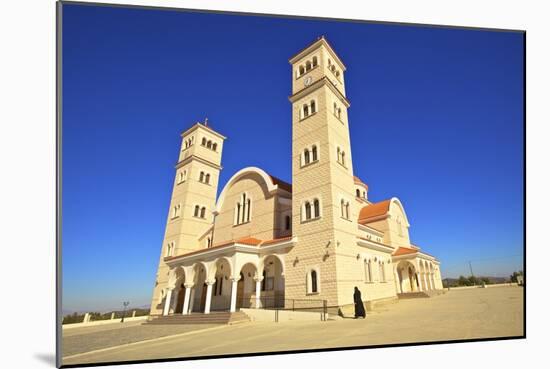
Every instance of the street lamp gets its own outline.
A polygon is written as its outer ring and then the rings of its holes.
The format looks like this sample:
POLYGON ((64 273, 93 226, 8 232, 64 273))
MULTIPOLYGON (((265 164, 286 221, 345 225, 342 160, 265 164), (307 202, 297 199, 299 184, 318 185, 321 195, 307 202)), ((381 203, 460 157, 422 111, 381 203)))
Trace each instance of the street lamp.
POLYGON ((121 321, 122 324, 124 321, 126 309, 130 302, 129 301, 125 301, 124 303, 123 301, 124 310, 123 308, 123 313, 121 321))

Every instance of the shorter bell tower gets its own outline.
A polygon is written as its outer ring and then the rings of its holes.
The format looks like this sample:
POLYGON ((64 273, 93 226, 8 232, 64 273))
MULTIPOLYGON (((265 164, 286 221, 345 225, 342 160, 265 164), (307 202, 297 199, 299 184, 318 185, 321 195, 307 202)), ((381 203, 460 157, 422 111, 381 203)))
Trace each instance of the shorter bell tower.
POLYGON ((182 140, 178 161, 175 167, 175 175, 160 258, 151 310, 154 315, 162 309, 156 306, 156 301, 162 300, 161 291, 167 286, 169 269, 164 260, 165 258, 184 254, 204 248, 210 247, 212 240, 207 233, 213 226, 213 210, 215 206, 221 163, 223 144, 226 137, 212 129, 207 119, 203 122, 198 122, 181 134, 182 140))

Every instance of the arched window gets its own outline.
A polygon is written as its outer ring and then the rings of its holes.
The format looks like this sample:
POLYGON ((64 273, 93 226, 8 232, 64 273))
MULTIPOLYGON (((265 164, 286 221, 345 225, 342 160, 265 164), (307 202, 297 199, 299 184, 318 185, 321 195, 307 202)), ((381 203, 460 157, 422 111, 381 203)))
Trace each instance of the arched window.
POLYGON ((345 215, 344 210, 345 204, 344 199, 341 199, 341 217, 344 217, 344 213, 345 215))
POLYGON ((346 202, 345 207, 345 215, 346 219, 350 219, 349 210, 349 202, 346 202))
POLYGON ((250 197, 247 201, 247 222, 251 221, 250 220, 250 215, 251 209, 250 211, 251 206, 251 202, 250 197))
POLYGON ((240 203, 237 203, 235 210, 236 214, 234 223, 235 225, 240 224, 240 220, 239 222, 240 217, 241 205, 240 203))
POLYGON ((328 59, 328 64, 329 68, 331 65, 331 61, 332 60, 328 59))
POLYGON ((208 184, 210 183, 210 174, 206 174, 205 179, 205 183, 208 184))
POLYGON ((290 230, 291 222, 290 223, 291 219, 289 215, 285 216, 285 230, 290 230))
POLYGON ((303 107, 303 114, 304 118, 309 116, 309 106, 306 104, 304 104, 303 107))
POLYGON ((320 216, 320 209, 319 200, 317 199, 315 199, 313 203, 314 211, 314 217, 316 218, 320 216))
POLYGON ((337 161, 340 162, 341 160, 341 151, 340 147, 337 147, 337 161))
POLYGON ((199 216, 200 208, 198 205, 196 205, 194 211, 194 216, 197 217, 199 216))
POLYGON ((211 239, 209 236, 207 239, 207 247, 210 248, 211 246, 211 239))
POLYGON ((341 116, 341 108, 338 108, 337 111, 337 116, 340 120, 341 116))
POLYGON ((200 182, 204 182, 204 177, 205 173, 202 171, 201 170, 199 180, 200 182))
POLYGON ((386 281, 385 272, 384 264, 381 260, 379 263, 379 273, 381 283, 386 281))
POLYGON ((317 273, 315 270, 312 270, 311 273, 311 293, 316 293, 318 292, 318 288, 317 273))
POLYGON ((204 207, 201 208, 200 216, 201 218, 205 218, 205 216, 206 208, 204 207))
POLYGON ((336 71, 336 77, 339 78, 340 74, 340 72, 338 71, 336 71))
POLYGON ((341 161, 342 165, 346 166, 345 165, 345 153, 343 150, 341 153, 341 161))
POLYGON ((217 143, 213 143, 212 148, 212 150, 217 151, 217 143))
POLYGON ((299 68, 299 74, 300 76, 304 74, 305 72, 304 68, 305 67, 301 66, 299 68))
POLYGON ((366 198, 366 193, 367 192, 363 191, 363 198, 367 199, 366 198))
POLYGON ((246 218, 246 195, 244 192, 242 195, 242 209, 243 207, 242 218, 241 223, 244 223, 246 218))
POLYGON ((207 141, 205 137, 203 137, 202 140, 201 144, 202 146, 206 146, 207 141))
POLYGON ((188 141, 185 141, 184 148, 187 149, 188 147, 188 141))
POLYGON ((311 114, 315 113, 316 111, 316 107, 315 100, 311 100, 310 104, 311 108, 311 114))
POLYGON ((304 152, 304 164, 306 165, 310 163, 310 154, 308 149, 305 149, 304 152))
POLYGON ((317 159, 317 148, 315 144, 312 148, 312 161, 317 161, 318 157, 317 159))
POLYGON ((337 111, 338 109, 336 101, 335 103, 334 101, 333 110, 334 115, 337 115, 337 111))
POLYGON ((357 197, 361 197, 361 194, 359 189, 356 189, 356 195, 357 197))
POLYGON ((318 60, 316 56, 313 57, 312 65, 313 63, 313 67, 316 67, 318 64, 318 60))
POLYGON ((310 61, 307 61, 306 64, 306 71, 307 71, 311 70, 312 66, 310 61))
POLYGON ((211 149, 212 147, 212 142, 210 139, 207 143, 207 148, 211 149))
POLYGON ((305 205, 305 219, 307 220, 311 219, 311 206, 310 202, 306 202, 305 205))
POLYGON ((371 260, 365 260, 365 282, 372 282, 372 273, 371 264, 371 260))

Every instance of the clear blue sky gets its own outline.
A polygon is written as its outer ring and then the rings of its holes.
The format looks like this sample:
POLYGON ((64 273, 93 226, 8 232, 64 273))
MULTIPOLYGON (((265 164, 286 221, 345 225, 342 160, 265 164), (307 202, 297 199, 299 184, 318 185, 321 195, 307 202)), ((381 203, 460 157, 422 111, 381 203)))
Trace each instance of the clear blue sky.
POLYGON ((180 144, 180 132, 207 116, 213 127, 228 137, 224 150, 219 191, 236 170, 253 165, 291 182, 291 107, 288 99, 291 87, 291 69, 287 59, 319 36, 324 34, 347 65, 346 79, 354 170, 369 186, 369 200, 378 201, 394 196, 401 198, 411 223, 411 241, 441 260, 443 277, 469 273, 467 261, 471 260, 476 274, 505 276, 521 268, 523 247, 523 35, 517 33, 323 21, 68 5, 63 6, 63 190, 63 310, 101 310, 119 307, 125 299, 135 306, 150 304, 180 144))

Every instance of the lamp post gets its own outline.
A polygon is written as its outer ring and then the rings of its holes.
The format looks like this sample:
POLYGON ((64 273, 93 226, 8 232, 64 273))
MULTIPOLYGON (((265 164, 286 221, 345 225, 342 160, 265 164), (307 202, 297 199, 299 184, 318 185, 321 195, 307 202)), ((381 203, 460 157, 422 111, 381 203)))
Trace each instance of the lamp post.
POLYGON ((124 321, 126 309, 130 302, 129 301, 125 301, 124 303, 123 301, 124 310, 123 308, 123 313, 121 321, 122 324, 124 321))

